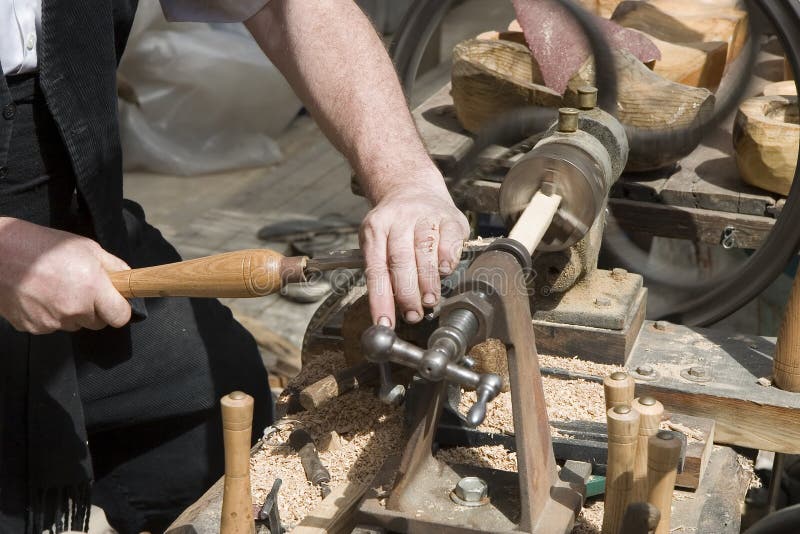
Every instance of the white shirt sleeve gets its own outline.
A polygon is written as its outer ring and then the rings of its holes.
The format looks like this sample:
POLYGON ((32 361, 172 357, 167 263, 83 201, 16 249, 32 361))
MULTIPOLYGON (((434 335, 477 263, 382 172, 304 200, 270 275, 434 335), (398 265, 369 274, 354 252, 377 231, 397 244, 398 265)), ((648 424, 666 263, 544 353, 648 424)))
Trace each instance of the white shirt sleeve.
POLYGON ((243 22, 260 11, 270 0, 160 0, 163 11, 167 20, 174 22, 243 22))

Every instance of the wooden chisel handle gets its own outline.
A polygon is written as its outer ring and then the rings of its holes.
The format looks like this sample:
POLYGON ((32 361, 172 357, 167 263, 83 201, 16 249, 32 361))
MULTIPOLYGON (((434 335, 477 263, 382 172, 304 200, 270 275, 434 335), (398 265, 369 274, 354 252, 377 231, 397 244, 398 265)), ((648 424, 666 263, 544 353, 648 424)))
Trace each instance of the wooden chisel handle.
POLYGON ((113 286, 125 297, 165 297, 169 296, 229 298, 243 298, 264 296, 278 291, 284 283, 305 281, 304 271, 307 257, 286 257, 279 253, 268 249, 247 249, 163 265, 109 273, 113 286))
POLYGON ((225 471, 220 530, 221 534, 254 534, 255 530, 250 481, 250 454, 254 401, 252 397, 240 391, 235 391, 221 399, 225 463, 225 471))
POLYGON ((787 391, 800 392, 800 272, 794 279, 793 285, 785 309, 777 339, 774 358, 773 380, 777 387, 787 391))

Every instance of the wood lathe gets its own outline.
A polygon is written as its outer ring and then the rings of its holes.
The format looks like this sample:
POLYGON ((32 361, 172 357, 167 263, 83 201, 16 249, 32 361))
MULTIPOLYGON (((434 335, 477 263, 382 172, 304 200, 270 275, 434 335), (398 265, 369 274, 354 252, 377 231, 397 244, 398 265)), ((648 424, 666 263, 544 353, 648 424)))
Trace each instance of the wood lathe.
MULTIPOLYGON (((297 521, 296 532, 374 532, 568 532, 589 487, 587 467, 606 478, 608 533, 630 525, 631 532, 667 531, 738 533, 740 509, 749 478, 732 446, 800 454, 800 396, 771 386, 775 340, 643 319, 647 292, 639 275, 620 269, 598 270, 597 259, 608 207, 619 224, 647 234, 733 248, 755 248, 766 240, 784 199, 740 187, 733 157, 722 158, 718 146, 730 144, 730 127, 715 147, 700 145, 675 168, 652 175, 630 175, 614 184, 625 165, 625 139, 592 103, 598 95, 586 86, 577 94, 576 111, 565 111, 546 133, 490 148, 466 178, 453 170, 477 142, 457 121, 449 85, 413 113, 431 154, 449 179, 453 195, 462 209, 503 218, 512 241, 496 240, 460 274, 442 306, 416 327, 400 325, 395 333, 371 326, 360 286, 325 302, 307 331, 308 364, 328 350, 347 360, 286 394, 287 405, 297 404, 283 421, 296 417, 313 427, 314 410, 335 418, 342 398, 369 395, 376 381, 376 396, 393 404, 403 397, 409 437, 400 456, 387 461, 367 483, 357 477, 376 449, 367 445, 336 488, 335 452, 322 457, 332 474, 331 495, 297 521), (540 382, 554 378, 607 389, 607 422, 558 419, 545 413, 540 382), (489 468, 480 456, 477 466, 447 459, 447 449, 499 446, 516 455, 516 469, 489 468), (472 427, 508 397, 514 420, 500 431, 472 427), (607 368, 609 363, 626 368, 618 377, 597 369, 575 370, 565 362, 575 357, 607 368), (515 291, 497 281, 525 277, 524 291, 515 291), (495 350, 476 350, 487 336, 493 338, 495 350), (671 493, 676 486, 698 491, 671 493), (486 365, 490 357, 507 365, 486 365)), ((782 386, 797 368, 791 329, 782 333, 775 375, 782 386)), ((214 506, 206 506, 177 524, 208 533, 200 519, 214 506)), ((737 57, 744 45, 735 37, 725 38, 725 56, 737 57)), ((635 28, 641 14, 623 10, 616 19, 635 28)), ((260 452, 262 460, 276 457, 269 443, 260 452)), ((626 2, 628 8, 648 9, 642 2, 626 2)), ((363 431, 378 438, 378 425, 363 431)), ((789 312, 785 321, 794 326, 796 313, 789 312)), ((347 434, 353 422, 334 429, 347 434)))

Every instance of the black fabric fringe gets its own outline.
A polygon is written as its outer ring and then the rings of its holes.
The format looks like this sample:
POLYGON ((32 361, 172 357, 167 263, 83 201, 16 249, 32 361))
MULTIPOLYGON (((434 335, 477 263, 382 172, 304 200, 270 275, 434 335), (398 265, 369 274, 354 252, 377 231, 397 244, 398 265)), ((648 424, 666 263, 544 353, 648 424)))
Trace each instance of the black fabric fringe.
POLYGON ((53 534, 58 534, 69 531, 88 532, 91 508, 91 488, 90 483, 76 487, 62 488, 50 488, 36 491, 31 495, 28 522, 28 534, 40 534, 46 530, 53 534))

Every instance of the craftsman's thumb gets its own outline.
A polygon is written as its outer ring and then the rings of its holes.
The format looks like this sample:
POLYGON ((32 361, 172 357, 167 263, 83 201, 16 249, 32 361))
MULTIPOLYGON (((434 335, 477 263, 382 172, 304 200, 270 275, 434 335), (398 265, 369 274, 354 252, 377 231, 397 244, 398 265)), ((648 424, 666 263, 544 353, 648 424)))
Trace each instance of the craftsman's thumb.
POLYGON ((96 253, 96 257, 105 271, 110 273, 119 271, 130 270, 130 268, 126 262, 119 258, 101 249, 96 253))

